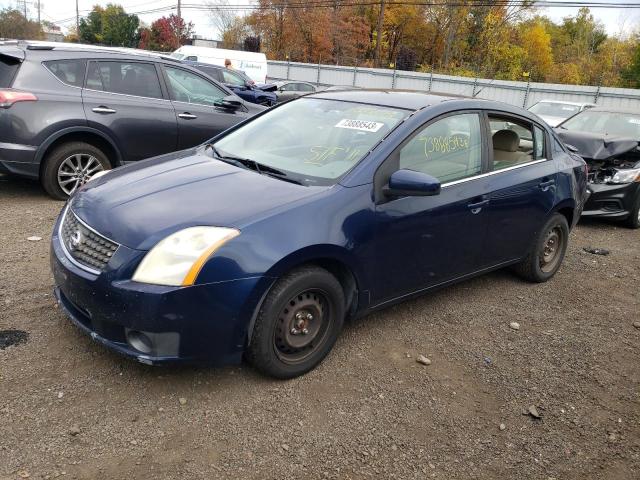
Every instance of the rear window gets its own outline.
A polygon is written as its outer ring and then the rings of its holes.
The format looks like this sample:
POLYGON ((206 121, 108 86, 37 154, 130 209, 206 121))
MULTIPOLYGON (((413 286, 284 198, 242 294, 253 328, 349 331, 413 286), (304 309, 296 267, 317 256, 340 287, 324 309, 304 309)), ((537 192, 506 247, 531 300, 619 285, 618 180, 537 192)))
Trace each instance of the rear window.
POLYGON ((87 88, 95 90, 143 97, 156 98, 162 98, 162 94, 160 84, 154 64, 148 63, 104 61, 106 62, 91 62, 87 78, 87 88))
POLYGON ((15 75, 19 68, 20 64, 18 60, 8 56, 0 55, 0 88, 7 88, 11 87, 15 75))
POLYGON ((57 60, 44 62, 45 67, 49 70, 62 82, 68 85, 79 87, 82 87, 84 80, 86 62, 83 60, 73 59, 75 60, 57 60))

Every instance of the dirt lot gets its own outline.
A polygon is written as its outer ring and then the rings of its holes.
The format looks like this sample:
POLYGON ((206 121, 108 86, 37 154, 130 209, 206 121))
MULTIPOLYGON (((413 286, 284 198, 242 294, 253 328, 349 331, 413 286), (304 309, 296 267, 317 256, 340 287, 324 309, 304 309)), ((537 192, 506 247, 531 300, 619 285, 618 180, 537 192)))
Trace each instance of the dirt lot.
POLYGON ((640 479, 640 329, 632 325, 640 320, 640 233, 608 224, 590 223, 575 229, 564 266, 554 280, 544 285, 528 285, 506 272, 497 272, 403 304, 348 325, 332 354, 320 368, 300 379, 284 382, 263 378, 246 366, 213 370, 201 368, 151 368, 110 353, 77 331, 55 307, 48 263, 48 243, 53 222, 62 205, 47 198, 36 184, 0 176, 0 329, 19 329, 29 332, 28 342, 0 350, 0 478, 165 479, 245 478, 254 479, 314 478, 563 479, 640 479), (589 246, 611 249, 609 257, 595 256, 581 250, 589 246), (430 367, 415 363, 420 353, 432 359, 430 367), (535 405, 541 419, 522 413, 535 405), (509 328, 512 321, 520 322, 520 330, 509 328), (42 237, 42 241, 27 241, 33 235, 42 237))

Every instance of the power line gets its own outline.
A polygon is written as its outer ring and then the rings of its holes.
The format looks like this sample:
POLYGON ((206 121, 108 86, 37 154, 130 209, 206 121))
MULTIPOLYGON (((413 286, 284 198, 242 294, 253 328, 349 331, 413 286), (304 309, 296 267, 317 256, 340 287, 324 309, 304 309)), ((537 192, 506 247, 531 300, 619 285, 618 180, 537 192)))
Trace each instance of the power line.
MULTIPOLYGON (((231 4, 212 6, 200 4, 186 4, 182 3, 130 12, 128 14, 143 15, 166 12, 180 9, 180 15, 183 10, 206 11, 251 11, 285 9, 317 9, 356 6, 379 6, 382 2, 368 0, 358 2, 353 0, 340 1, 328 0, 312 0, 308 1, 285 1, 281 3, 264 5, 231 4)), ((526 0, 478 0, 469 2, 459 1, 423 1, 416 0, 412 1, 394 1, 386 3, 386 7, 401 6, 414 6, 437 7, 441 6, 456 7, 529 7, 560 8, 577 8, 640 9, 640 2, 621 4, 614 4, 603 2, 567 1, 555 1, 545 0, 533 2, 526 0)), ((75 16, 52 22, 53 23, 66 23, 79 17, 78 12, 75 16)), ((145 5, 154 2, 146 2, 138 5, 145 5)))

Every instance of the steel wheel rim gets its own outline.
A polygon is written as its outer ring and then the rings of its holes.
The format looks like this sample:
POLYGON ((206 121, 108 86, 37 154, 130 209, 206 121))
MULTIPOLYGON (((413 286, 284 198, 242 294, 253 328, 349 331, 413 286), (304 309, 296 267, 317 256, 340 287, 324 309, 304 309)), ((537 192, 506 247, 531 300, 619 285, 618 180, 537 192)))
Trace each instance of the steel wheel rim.
POLYGON ((78 153, 69 156, 61 163, 58 169, 57 176, 58 185, 65 194, 70 195, 78 188, 83 185, 93 177, 97 173, 104 170, 103 166, 97 158, 89 154, 78 153))
POLYGON ((273 345, 276 354, 281 361, 288 364, 298 364, 304 361, 324 344, 333 323, 330 305, 326 292, 319 289, 308 289, 294 296, 287 302, 278 315, 276 327, 274 331, 273 345))
POLYGON ((564 240, 564 233, 560 227, 561 226, 556 226, 547 232, 540 255, 540 268, 545 273, 550 273, 556 268, 559 262, 564 240))

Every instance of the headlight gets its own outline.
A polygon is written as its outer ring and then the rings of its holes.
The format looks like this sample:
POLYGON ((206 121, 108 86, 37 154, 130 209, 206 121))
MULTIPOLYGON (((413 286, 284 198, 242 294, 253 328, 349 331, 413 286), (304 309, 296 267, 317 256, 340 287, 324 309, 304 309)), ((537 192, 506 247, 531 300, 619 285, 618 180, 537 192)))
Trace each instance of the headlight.
POLYGON ((635 181, 640 181, 640 169, 621 169, 616 171, 616 172, 610 180, 609 183, 618 184, 622 184, 631 183, 635 181))
POLYGON ((171 235, 162 240, 148 252, 134 274, 133 280, 138 282, 170 286, 184 286, 193 285, 203 265, 212 254, 228 241, 240 234, 238 230, 230 228, 202 226, 187 228, 171 235))

